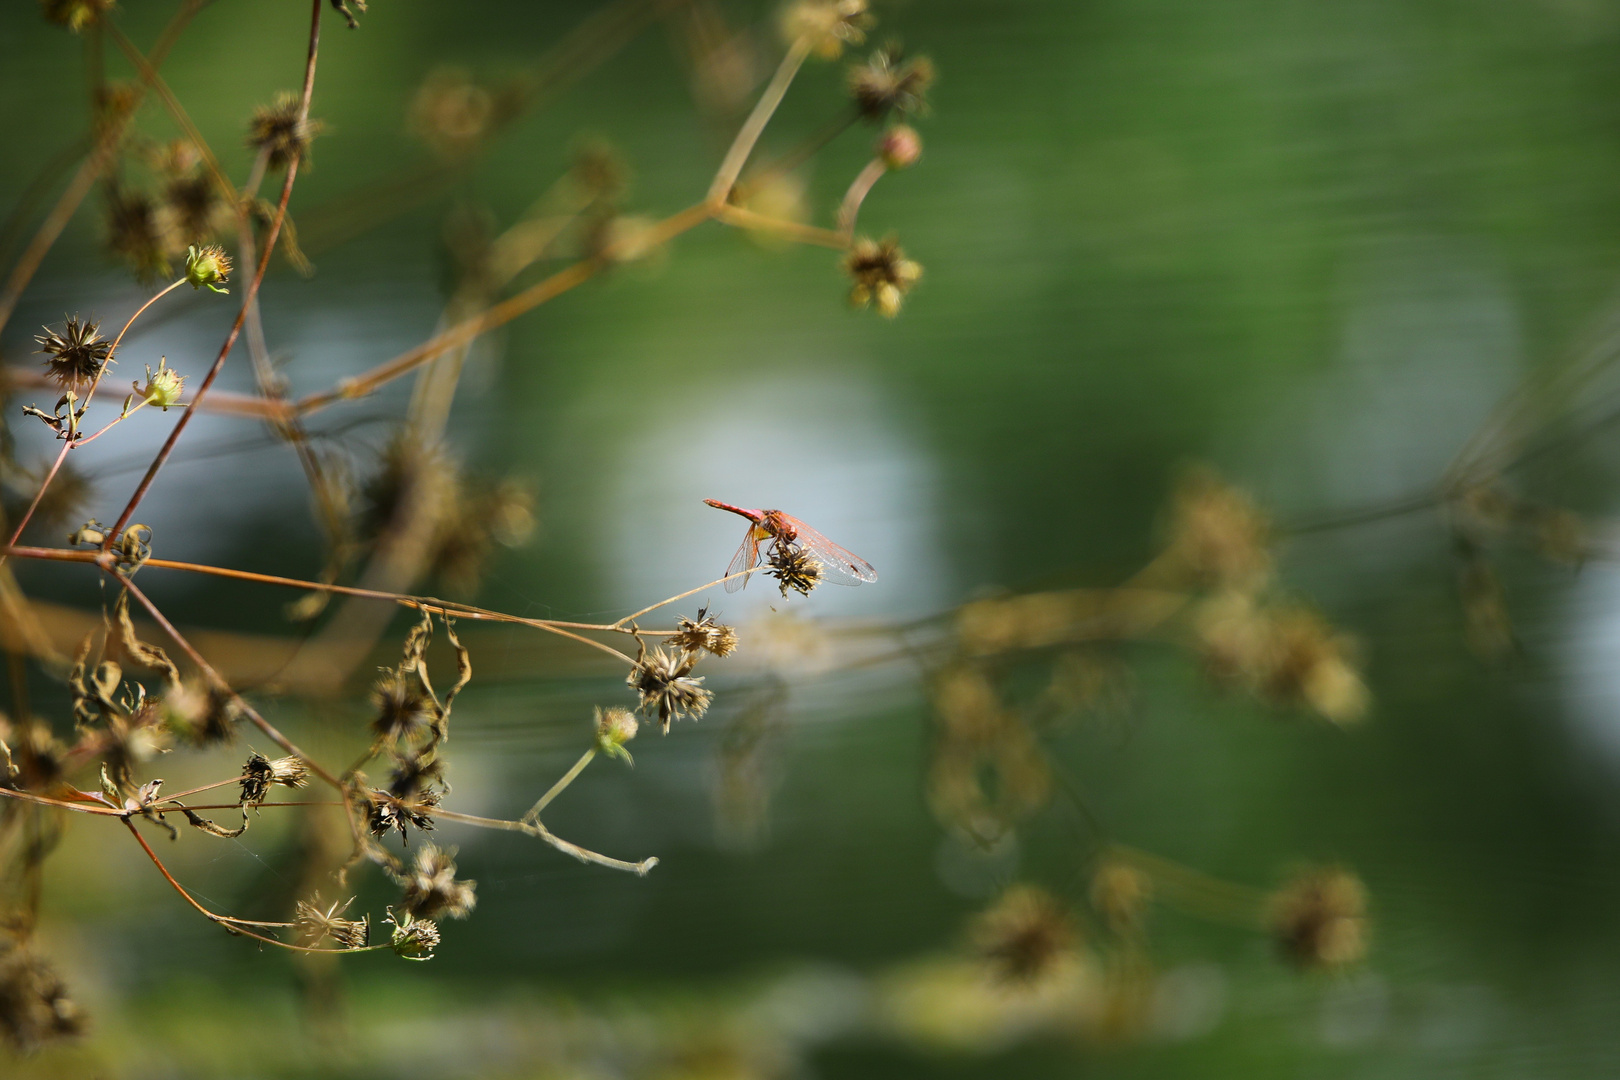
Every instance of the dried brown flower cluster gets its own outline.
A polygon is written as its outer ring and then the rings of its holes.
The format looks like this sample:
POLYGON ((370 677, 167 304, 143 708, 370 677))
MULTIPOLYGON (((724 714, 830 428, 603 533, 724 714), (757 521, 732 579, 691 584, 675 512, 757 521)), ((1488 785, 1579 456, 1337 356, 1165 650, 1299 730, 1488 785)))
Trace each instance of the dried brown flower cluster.
POLYGON ((818 57, 830 60, 839 58, 846 46, 861 44, 873 21, 867 10, 867 0, 795 0, 782 13, 782 36, 790 42, 804 40, 818 57))
MULTIPOLYGON (((615 156, 589 148, 538 203, 507 230, 469 229, 443 331, 404 362, 382 365, 328 391, 292 400, 266 351, 265 315, 250 302, 277 258, 309 273, 287 205, 321 124, 309 119, 323 10, 355 25, 364 0, 315 4, 300 94, 281 94, 247 120, 252 162, 234 179, 187 112, 118 28, 110 0, 42 0, 45 18, 76 30, 96 26, 89 164, 104 187, 108 249, 144 279, 168 279, 108 341, 96 321, 75 317, 40 338, 49 377, 65 391, 52 412, 29 407, 64 443, 55 460, 25 472, 14 467, 8 433, 0 429, 0 450, 16 544, 31 520, 54 527, 83 485, 68 455, 148 406, 174 412, 165 441, 111 525, 87 519, 52 556, 112 581, 110 611, 70 658, 37 632, 27 598, 7 587, 7 647, 28 651, 67 686, 73 736, 59 741, 43 718, 0 724, 0 926, 33 925, 39 859, 15 838, 64 816, 94 816, 125 831, 171 887, 211 923, 261 944, 326 953, 389 949, 407 959, 429 959, 440 943, 440 919, 466 917, 477 903, 474 883, 459 877, 453 852, 421 842, 413 854, 399 846, 448 820, 521 834, 583 861, 645 875, 657 862, 602 856, 553 835, 538 815, 596 755, 625 759, 640 722, 626 707, 598 708, 586 753, 519 821, 491 822, 447 807, 446 753, 453 702, 472 677, 470 653, 457 636, 458 619, 549 632, 622 659, 639 708, 668 731, 674 719, 703 716, 714 698, 695 666, 736 650, 738 634, 703 608, 671 629, 641 630, 633 619, 683 598, 677 596, 615 623, 577 624, 514 616, 408 592, 429 575, 458 595, 475 591, 495 545, 518 545, 534 530, 533 489, 518 481, 468 478, 443 449, 446 417, 470 343, 539 302, 614 265, 664 250, 668 239, 709 220, 848 252, 858 300, 893 316, 920 271, 892 242, 853 241, 855 211, 878 176, 917 161, 921 138, 905 125, 890 125, 850 189, 835 230, 745 207, 739 187, 764 130, 807 56, 836 57, 871 25, 865 0, 798 0, 783 16, 790 43, 699 203, 660 221, 626 211, 627 172, 615 156), (195 647, 135 582, 153 558, 153 531, 135 516, 232 351, 249 352, 258 392, 246 408, 295 451, 309 479, 329 548, 320 581, 306 581, 294 614, 313 621, 333 594, 345 604, 390 601, 416 610, 396 664, 381 670, 372 687, 365 753, 345 769, 311 759, 235 689, 225 661, 195 647), (214 911, 168 869, 151 832, 236 838, 264 813, 333 801, 341 803, 354 845, 344 866, 310 867, 306 883, 371 862, 402 891, 384 921, 304 892, 285 922, 251 921, 214 911), (188 383, 162 356, 103 419, 90 413, 123 336, 148 309, 185 284, 196 290, 239 290, 247 301, 211 367, 188 383), (316 444, 303 418, 420 371, 422 388, 367 483, 350 486, 347 451, 316 444), (185 791, 150 774, 167 752, 231 742, 246 724, 257 744, 236 773, 185 791), (514 280, 549 260, 577 257, 562 286, 512 290, 514 280), (184 137, 161 141, 139 131, 148 101, 161 106, 184 137), (115 40, 136 72, 123 83, 101 77, 101 46, 115 40), (327 799, 276 798, 276 790, 326 785, 327 799), (241 809, 242 825, 214 823, 201 810, 241 809), (243 245, 240 284, 221 238, 243 245), (441 634, 433 659, 454 677, 429 676, 428 652, 441 634), (136 605, 159 630, 136 632, 136 605), (284 172, 278 201, 265 176, 284 172), (161 632, 175 656, 145 639, 161 632)), ((466 73, 439 71, 424 84, 411 107, 411 126, 432 153, 415 191, 395 183, 366 213, 400 212, 462 168, 544 90, 532 77, 485 85, 466 73)), ((77 1030, 77 1017, 47 967, 28 958, 22 940, 0 956, 0 1030, 25 1047, 77 1030)), ((344 607, 275 676, 296 692, 340 687, 386 631, 386 622, 344 607), (332 626, 352 636, 354 650, 324 648, 332 626)), ((852 72, 848 89, 869 119, 921 112, 932 67, 885 49, 852 72)), ((810 549, 778 539, 762 567, 786 595, 814 590, 829 571, 810 549)), ((735 776, 756 775, 764 725, 751 719, 726 736, 735 776)), ((787 181, 817 147, 759 167, 761 182, 787 181)), ((258 573, 194 565, 189 570, 271 583, 258 573)), ((15 267, 6 289, 25 286, 38 264, 15 267)), ((319 237, 323 218, 317 207, 298 221, 319 237)), ((755 75, 751 56, 731 81, 744 88, 755 75)), ((185 4, 171 27, 177 34, 196 9, 185 4)), ((4 558, 38 557, 39 549, 10 548, 4 558)), ((73 212, 76 184, 59 206, 73 212)), ((54 213, 41 239, 62 225, 54 213)))
POLYGON ((657 646, 650 653, 643 649, 627 678, 627 684, 639 694, 641 710, 655 713, 664 733, 668 733, 672 721, 689 716, 695 720, 703 715, 713 700, 713 694, 702 686, 705 677, 690 675, 701 655, 700 651, 669 651, 657 646))
POLYGON ((706 651, 716 657, 726 657, 736 648, 738 640, 735 628, 718 623, 714 616, 705 609, 699 611, 697 620, 690 619, 683 615, 677 617, 677 632, 668 640, 672 646, 685 652, 706 651))
POLYGON ((1278 890, 1271 901, 1269 919, 1278 948, 1286 958, 1302 968, 1340 968, 1361 960, 1365 954, 1367 933, 1366 892, 1359 878, 1344 869, 1326 868, 1303 872, 1278 890))
POLYGON ((977 844, 995 840, 1047 803, 1052 787, 1051 770, 1029 727, 1003 701, 987 671, 975 664, 959 664, 937 674, 932 692, 936 718, 935 739, 928 773, 929 804, 940 821, 977 844))
POLYGON ((412 867, 403 877, 404 896, 403 900, 404 910, 417 919, 438 919, 445 916, 458 919, 465 919, 476 905, 475 882, 457 879, 453 850, 445 851, 428 842, 418 850, 412 867))
POLYGON ((265 155, 267 169, 273 172, 282 171, 294 159, 307 166, 310 143, 321 131, 321 124, 306 117, 301 99, 297 94, 283 92, 278 94, 270 105, 261 107, 255 111, 249 122, 248 145, 265 155))
POLYGON ((423 444, 402 427, 383 448, 376 468, 363 487, 352 530, 362 542, 376 549, 421 542, 428 572, 442 582, 452 594, 464 596, 475 593, 496 546, 520 548, 535 532, 533 489, 512 477, 494 484, 466 476, 437 444, 423 444))
POLYGON ((894 237, 880 241, 861 238, 854 242, 844 260, 845 271, 854 281, 849 302, 858 307, 875 306, 881 315, 894 318, 900 311, 904 298, 921 278, 922 268, 918 263, 907 258, 894 237))
POLYGON ((765 573, 778 581, 781 594, 785 599, 791 591, 807 596, 825 578, 825 568, 813 554, 796 544, 777 539, 772 545, 767 555, 765 573))
POLYGON ((1034 982, 1053 970, 1076 946, 1079 937, 1073 919, 1058 900, 1045 890, 1032 885, 1019 885, 1008 889, 995 903, 978 917, 971 929, 972 943, 997 980, 1015 983, 1034 982))
POLYGON ((346 901, 330 903, 324 910, 317 903, 301 900, 297 902, 294 923, 299 938, 305 946, 317 946, 329 939, 345 950, 365 948, 370 944, 370 921, 368 915, 354 921, 343 917, 354 901, 352 897, 346 901))
POLYGON ((1197 629, 1206 667, 1219 682, 1243 687, 1265 701, 1281 707, 1305 707, 1336 723, 1352 723, 1364 717, 1370 697, 1353 661, 1355 646, 1314 612, 1296 605, 1263 601, 1243 593, 1230 593, 1210 599, 1200 610, 1197 629))
POLYGON ((83 1014, 52 967, 9 933, 0 932, 0 1031, 12 1044, 25 1053, 57 1040, 79 1034, 83 1027, 83 1014))
POLYGON ((848 76, 849 89, 857 109, 863 118, 873 122, 884 120, 893 114, 905 119, 925 112, 927 107, 927 93, 935 78, 933 62, 925 57, 906 59, 899 47, 891 45, 874 51, 866 62, 851 67, 848 76))
POLYGON ((253 752, 243 768, 240 783, 240 800, 243 805, 256 807, 265 800, 272 786, 303 788, 308 783, 309 771, 307 764, 299 758, 290 756, 271 760, 253 752))
POLYGON ((112 341, 100 337, 98 322, 82 321, 78 316, 68 316, 60 333, 44 327, 45 333, 35 338, 47 358, 45 362, 47 375, 65 389, 75 389, 90 385, 100 376, 111 357, 112 341))

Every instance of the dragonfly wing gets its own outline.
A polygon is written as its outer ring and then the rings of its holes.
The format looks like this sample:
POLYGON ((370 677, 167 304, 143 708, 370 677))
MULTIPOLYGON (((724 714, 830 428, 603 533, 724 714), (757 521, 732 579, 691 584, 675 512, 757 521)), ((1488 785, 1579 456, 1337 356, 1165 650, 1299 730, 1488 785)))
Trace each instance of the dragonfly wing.
POLYGON ((822 564, 826 572, 825 580, 834 584, 853 586, 876 581, 877 577, 875 569, 865 560, 833 542, 812 528, 795 519, 788 518, 789 523, 797 531, 796 543, 814 555, 822 564))
MULTIPOLYGON (((728 566, 725 576, 730 577, 752 568, 758 561, 758 541, 754 535, 751 525, 741 545, 728 566)), ((728 593, 734 593, 745 587, 749 579, 748 577, 736 577, 725 582, 725 588, 728 593)))

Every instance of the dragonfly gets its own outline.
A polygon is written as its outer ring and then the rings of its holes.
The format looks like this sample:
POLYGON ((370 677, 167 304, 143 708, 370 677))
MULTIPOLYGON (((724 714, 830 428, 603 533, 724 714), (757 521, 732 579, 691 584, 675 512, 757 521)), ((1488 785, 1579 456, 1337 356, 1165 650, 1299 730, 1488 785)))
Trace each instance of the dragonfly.
MULTIPOLYGON (((794 545, 810 553, 822 564, 826 580, 836 584, 853 586, 876 581, 877 573, 868 562, 833 542, 803 522, 779 510, 746 509, 712 499, 704 499, 707 505, 747 518, 750 525, 742 543, 727 569, 727 576, 740 574, 758 565, 760 544, 765 541, 794 545)), ((748 576, 728 580, 725 585, 727 592, 736 592, 746 585, 748 576)))

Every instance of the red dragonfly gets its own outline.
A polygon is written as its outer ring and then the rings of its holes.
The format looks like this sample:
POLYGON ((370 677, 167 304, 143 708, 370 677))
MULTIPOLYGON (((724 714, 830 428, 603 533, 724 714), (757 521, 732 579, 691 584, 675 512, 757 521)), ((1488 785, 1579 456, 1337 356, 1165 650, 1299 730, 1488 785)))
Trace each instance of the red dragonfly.
MULTIPOLYGON (((753 568, 759 563, 759 547, 762 541, 793 544, 812 554, 823 566, 826 580, 836 584, 852 586, 876 581, 876 571, 868 562, 829 540, 810 526, 778 510, 745 509, 712 499, 704 499, 707 505, 745 517, 751 524, 740 547, 727 569, 727 577, 753 568)), ((736 577, 725 584, 727 592, 737 592, 746 585, 749 577, 736 577)))

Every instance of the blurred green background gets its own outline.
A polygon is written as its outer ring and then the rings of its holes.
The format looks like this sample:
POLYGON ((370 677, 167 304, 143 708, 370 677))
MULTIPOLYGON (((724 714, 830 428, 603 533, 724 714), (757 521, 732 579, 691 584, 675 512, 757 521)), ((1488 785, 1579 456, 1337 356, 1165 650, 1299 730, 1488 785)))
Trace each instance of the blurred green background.
MULTIPOLYGON (((881 3, 874 42, 896 35, 940 67, 920 165, 881 182, 862 211, 862 231, 897 234, 927 274, 895 322, 848 310, 834 252, 766 249, 717 224, 516 320, 471 367, 450 428, 457 453, 476 467, 537 482, 539 539, 498 559, 480 599, 509 611, 574 619, 620 613, 720 574, 739 531, 700 498, 787 508, 872 560, 879 583, 790 605, 805 616, 907 618, 998 590, 1116 584, 1150 558, 1164 497, 1187 461, 1208 460, 1289 525, 1421 492, 1519 381, 1572 355, 1612 304, 1620 257, 1620 5, 1594 0, 1344 0, 1331 4, 1125 0, 982 2, 881 3)), ((1134 1038, 1101 1042, 1040 1033, 969 1047, 899 1033, 871 1017, 895 965, 960 947, 963 922, 1014 876, 1083 898, 1085 854, 1069 814, 1056 805, 986 866, 953 847, 924 805, 929 708, 912 670, 821 677, 793 670, 765 774, 769 830, 733 836, 711 798, 726 731, 759 695, 759 668, 710 668, 720 698, 709 718, 636 743, 636 769, 593 766, 547 818, 557 833, 615 855, 663 860, 645 880, 577 864, 521 838, 441 827, 479 887, 479 908, 428 965, 368 954, 345 964, 346 1003, 308 1016, 299 965, 226 937, 185 909, 123 840, 80 823, 49 868, 47 942, 94 1018, 88 1043, 0 1064, 7 1076, 637 1076, 637 1048, 674 1029, 698 1049, 665 1075, 885 1076, 1598 1077, 1620 1071, 1620 799, 1620 577, 1596 562, 1575 573, 1512 557, 1502 567, 1521 649, 1494 667, 1467 652, 1445 522, 1430 512, 1297 536, 1285 546, 1285 579, 1359 639, 1376 707, 1355 729, 1286 718, 1212 691, 1185 657, 1147 646, 1125 648, 1137 694, 1127 719, 1068 727, 1053 744, 1066 775, 1115 839, 1263 889, 1296 862, 1342 861, 1366 880, 1374 922, 1368 962, 1347 974, 1302 977, 1278 962, 1263 935, 1155 909, 1150 956, 1200 1003, 1134 1038), (706 1041, 766 1047, 746 1071, 706 1041)), ((263 290, 268 339, 297 391, 323 388, 430 335, 445 292, 443 221, 453 201, 510 222, 559 176, 582 135, 610 140, 635 172, 630 210, 663 216, 701 196, 737 118, 699 110, 668 26, 658 23, 507 133, 451 192, 315 257, 311 279, 279 266, 263 290)), ((352 33, 328 19, 313 111, 327 126, 292 200, 294 217, 423 159, 404 118, 422 78, 447 63, 492 80, 525 69, 595 8, 588 3, 379 3, 352 33)), ((162 554, 312 576, 321 557, 295 461, 248 422, 207 419, 145 509, 162 554)), ((474 812, 518 814, 585 745, 590 704, 624 699, 614 680, 525 665, 497 660, 456 707, 451 802, 474 812)), ((164 73, 235 178, 247 173, 243 119, 301 72, 306 5, 219 1, 197 17, 164 73)), ((84 128, 80 43, 19 2, 0 12, 0 206, 13 204, 40 163, 84 128)), ((32 327, 77 310, 119 319, 146 295, 100 253, 98 214, 87 208, 52 254, 1 342, 9 363, 27 362, 32 327)), ((201 893, 232 910, 268 911, 294 893, 298 837, 266 816, 239 843, 183 836, 175 858, 201 893)), ((151 591, 180 624, 284 632, 283 596, 149 573, 151 591)), ((1616 443, 1601 433, 1537 461, 1522 479, 1536 495, 1599 514, 1611 504, 1616 443)), ((233 309, 202 296, 131 339, 129 359, 201 372, 233 309)), ((784 150, 841 108, 843 65, 811 61, 762 144, 784 150)), ((126 442, 96 447, 94 516, 112 519, 167 423, 152 419, 126 442)), ((824 220, 869 150, 863 129, 835 142, 807 171, 809 204, 824 220)), ((399 388, 318 420, 363 458, 405 401, 399 388)), ((365 722, 365 706, 269 702, 303 740, 365 722)), ((19 567, 31 593, 87 606, 102 598, 90 575, 19 567)), ((134 41, 150 43, 171 5, 127 0, 116 16, 134 41)), ((774 63, 771 8, 724 4, 731 26, 754 29, 774 63)), ((769 600, 761 586, 716 605, 742 620, 769 600)), ((142 130, 174 133, 152 102, 142 130)), ((374 879, 359 890, 376 911, 388 896, 374 879)), ((250 388, 244 357, 221 385, 250 388)), ((189 767, 211 778, 239 755, 189 767)))

